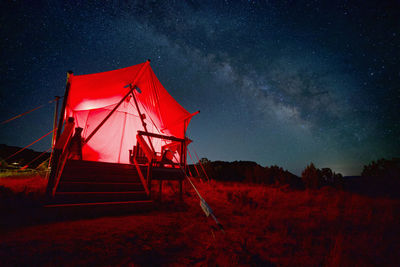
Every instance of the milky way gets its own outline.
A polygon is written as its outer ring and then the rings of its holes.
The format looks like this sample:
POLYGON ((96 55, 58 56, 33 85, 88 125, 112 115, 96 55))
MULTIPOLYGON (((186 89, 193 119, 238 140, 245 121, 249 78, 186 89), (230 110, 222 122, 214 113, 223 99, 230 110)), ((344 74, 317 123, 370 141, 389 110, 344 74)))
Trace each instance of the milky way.
MULTIPOLYGON (((297 174, 311 161, 319 167, 329 167, 346 175, 360 174, 363 165, 382 157, 389 158, 399 156, 400 140, 399 104, 400 100, 400 52, 400 7, 398 2, 363 2, 359 5, 344 2, 333 4, 284 1, 269 2, 208 1, 135 1, 128 3, 75 2, 39 1, 31 3, 5 1, 1 5, 0 31, 1 35, 0 121, 51 100, 54 96, 63 94, 67 69, 78 75, 106 71, 138 64, 150 57, 152 67, 168 91, 190 112, 202 110, 192 121, 188 134, 194 141, 193 146, 201 156, 214 160, 253 160, 264 166, 276 164, 297 174)), ((22 146, 29 144, 52 128, 53 106, 50 104, 38 111, 0 127, 0 143, 22 146)), ((38 150, 46 150, 51 143, 49 138, 32 147, 38 150)))

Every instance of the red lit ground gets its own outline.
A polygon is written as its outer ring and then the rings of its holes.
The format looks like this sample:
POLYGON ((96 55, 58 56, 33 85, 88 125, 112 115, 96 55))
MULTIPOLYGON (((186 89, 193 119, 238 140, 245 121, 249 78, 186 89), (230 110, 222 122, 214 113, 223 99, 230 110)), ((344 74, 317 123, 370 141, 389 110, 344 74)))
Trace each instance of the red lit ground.
MULTIPOLYGON (((214 182, 210 184, 195 182, 225 228, 226 235, 215 229, 213 221, 205 217, 193 192, 186 183, 185 204, 180 204, 176 199, 176 187, 167 186, 163 205, 157 205, 155 210, 145 213, 88 219, 56 221, 49 220, 31 219, 34 215, 25 216, 19 215, 5 216, 1 219, 0 242, 0 253, 1 265, 131 265, 144 266, 167 265, 230 266, 234 265, 273 266, 399 266, 400 236, 400 201, 396 200, 371 198, 349 193, 325 189, 314 191, 293 191, 283 188, 273 188, 264 186, 214 182)), ((0 185, 10 185, 16 188, 25 181, 13 182, 0 177, 0 185)), ((31 186, 35 183, 32 177, 31 186)))

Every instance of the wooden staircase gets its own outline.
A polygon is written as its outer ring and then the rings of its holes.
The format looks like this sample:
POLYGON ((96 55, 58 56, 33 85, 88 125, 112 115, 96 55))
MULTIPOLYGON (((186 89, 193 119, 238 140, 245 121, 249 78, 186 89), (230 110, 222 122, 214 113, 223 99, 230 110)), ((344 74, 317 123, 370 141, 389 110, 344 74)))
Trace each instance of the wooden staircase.
POLYGON ((99 211, 104 211, 108 213, 115 211, 118 212, 148 210, 152 206, 152 202, 150 198, 147 194, 136 169, 133 165, 76 160, 67 160, 54 196, 45 207, 64 211, 69 210, 76 212, 78 208, 84 212, 95 213, 99 211))

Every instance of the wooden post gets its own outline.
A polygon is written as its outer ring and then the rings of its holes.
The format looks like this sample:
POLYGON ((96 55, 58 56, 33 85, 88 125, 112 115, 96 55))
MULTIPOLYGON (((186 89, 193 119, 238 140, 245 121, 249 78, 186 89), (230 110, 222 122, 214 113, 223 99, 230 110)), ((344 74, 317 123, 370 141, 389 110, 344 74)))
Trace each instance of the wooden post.
POLYGON ((183 179, 180 179, 179 183, 180 197, 181 202, 183 199, 183 179))
POLYGON ((58 116, 58 112, 59 102, 60 96, 55 96, 55 108, 54 113, 53 128, 52 145, 53 147, 55 143, 56 132, 58 116))
POLYGON ((51 164, 53 155, 55 142, 56 138, 57 127, 58 113, 59 100, 60 98, 59 96, 55 96, 55 102, 56 100, 55 107, 53 123, 53 130, 52 141, 51 146, 52 148, 49 160, 48 169, 52 168, 51 167, 51 164))
MULTIPOLYGON (((183 136, 184 142, 181 143, 182 148, 181 149, 181 161, 183 164, 184 165, 183 169, 185 176, 186 174, 186 125, 187 121, 185 118, 183 128, 183 136)), ((183 183, 182 179, 179 179, 179 189, 180 201, 183 201, 183 188, 182 183, 183 183)))
POLYGON ((162 199, 162 179, 160 179, 159 182, 159 200, 161 203, 162 199))
POLYGON ((186 174, 186 158, 187 154, 186 145, 187 147, 186 141, 186 131, 187 119, 185 119, 184 122, 184 132, 183 139, 185 140, 182 144, 183 148, 183 162, 185 174, 186 174))
POLYGON ((149 195, 151 198, 151 186, 152 176, 153 160, 152 160, 150 161, 149 161, 147 170, 147 174, 146 181, 149 191, 149 195))
POLYGON ((58 124, 57 127, 57 132, 55 140, 56 143, 61 134, 62 130, 65 112, 66 105, 69 93, 71 82, 72 76, 73 78, 73 73, 72 71, 68 71, 67 74, 67 79, 63 102, 61 111, 58 124))
POLYGON ((149 165, 148 172, 148 177, 147 181, 149 193, 149 196, 151 199, 152 195, 151 191, 152 189, 152 167, 151 165, 151 169, 149 165))
POLYGON ((58 180, 62 172, 66 159, 67 159, 70 140, 72 133, 74 129, 74 118, 70 117, 68 120, 64 131, 60 137, 57 141, 53 148, 54 151, 51 165, 52 167, 49 175, 48 182, 46 190, 46 194, 50 197, 53 196, 58 183, 58 180))

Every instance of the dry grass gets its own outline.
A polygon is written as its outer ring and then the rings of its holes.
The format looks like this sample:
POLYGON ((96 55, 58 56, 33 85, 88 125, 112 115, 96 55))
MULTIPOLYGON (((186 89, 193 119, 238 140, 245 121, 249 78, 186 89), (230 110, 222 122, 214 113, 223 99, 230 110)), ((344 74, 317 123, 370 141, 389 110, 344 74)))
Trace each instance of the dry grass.
POLYGON ((8 175, 4 177, 0 177, 0 187, 4 187, 8 188, 15 193, 25 192, 29 193, 30 192, 44 193, 45 187, 47 183, 47 180, 38 174, 33 174, 31 173, 27 174, 23 173, 22 176, 20 173, 18 176, 14 176, 8 175))
POLYGON ((0 257, 4 265, 128 265, 151 266, 160 265, 235 266, 239 265, 270 266, 399 266, 400 237, 399 228, 400 200, 369 198, 345 192, 323 189, 316 191, 291 191, 286 188, 273 188, 265 186, 215 182, 203 183, 196 181, 199 190, 210 205, 225 228, 226 235, 217 230, 211 218, 206 218, 200 208, 198 200, 188 184, 184 185, 186 190, 183 204, 177 200, 177 186, 173 184, 165 186, 166 191, 163 202, 152 212, 141 214, 69 221, 45 222, 29 226, 13 227, 5 227, 0 233, 0 257))
POLYGON ((10 213, 13 213, 21 211, 25 209, 31 209, 42 205, 44 198, 45 188, 47 184, 47 180, 39 175, 26 175, 26 173, 19 173, 19 175, 14 177, 0 177, 0 214, 6 215, 10 213))
POLYGON ((280 188, 261 187, 256 185, 228 184, 212 183, 209 190, 203 187, 204 195, 226 226, 228 235, 223 247, 229 244, 235 244, 236 248, 231 251, 246 258, 250 262, 254 259, 264 260, 285 266, 303 265, 310 266, 346 266, 390 265, 399 262, 399 257, 395 251, 399 251, 400 247, 399 241, 400 201, 385 199, 374 199, 349 193, 326 188, 315 191, 290 191, 280 188))

